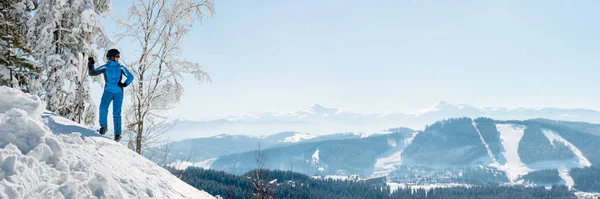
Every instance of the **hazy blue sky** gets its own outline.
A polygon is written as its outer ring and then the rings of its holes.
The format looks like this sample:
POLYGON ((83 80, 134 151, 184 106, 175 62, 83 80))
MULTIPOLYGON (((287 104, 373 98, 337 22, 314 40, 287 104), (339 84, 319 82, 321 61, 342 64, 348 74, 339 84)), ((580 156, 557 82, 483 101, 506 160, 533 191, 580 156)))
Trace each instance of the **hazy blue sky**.
MULTIPOLYGON (((216 118, 235 113, 271 111, 291 111, 317 104, 357 112, 386 112, 413 111, 431 106, 440 100, 489 107, 551 107, 600 109, 600 20, 600 1, 450 1, 420 1, 382 0, 375 1, 341 0, 257 0, 215 0, 216 14, 196 24, 184 43, 184 58, 203 64, 213 80, 212 84, 199 85, 190 80, 185 83, 186 88, 183 100, 170 114, 176 117, 191 119, 216 118)), ((117 30, 113 19, 126 17, 131 1, 113 1, 113 12, 104 23, 111 36, 117 30)), ((124 59, 133 59, 127 40, 117 44, 124 59)), ((93 97, 99 101, 101 89, 96 84, 93 97)))

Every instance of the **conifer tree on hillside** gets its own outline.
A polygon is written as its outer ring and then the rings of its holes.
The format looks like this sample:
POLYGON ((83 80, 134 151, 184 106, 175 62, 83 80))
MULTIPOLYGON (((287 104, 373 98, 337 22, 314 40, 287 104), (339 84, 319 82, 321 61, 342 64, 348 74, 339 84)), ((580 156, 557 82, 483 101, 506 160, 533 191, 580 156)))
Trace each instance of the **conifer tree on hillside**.
POLYGON ((39 3, 38 9, 29 24, 31 28, 28 33, 28 37, 31 44, 32 55, 38 62, 42 72, 41 89, 32 90, 31 92, 38 95, 46 101, 48 110, 52 111, 71 120, 88 124, 93 123, 97 110, 89 95, 89 82, 87 77, 86 64, 88 56, 95 56, 94 45, 102 49, 113 45, 105 33, 102 25, 98 20, 98 15, 103 15, 110 12, 110 0, 44 0, 39 3))
POLYGON ((39 81, 40 70, 29 57, 30 51, 28 47, 27 33, 29 29, 27 22, 32 18, 31 12, 37 8, 37 1, 31 0, 0 0, 0 85, 3 85, 20 89, 25 92, 30 92, 30 90, 40 87, 39 81))

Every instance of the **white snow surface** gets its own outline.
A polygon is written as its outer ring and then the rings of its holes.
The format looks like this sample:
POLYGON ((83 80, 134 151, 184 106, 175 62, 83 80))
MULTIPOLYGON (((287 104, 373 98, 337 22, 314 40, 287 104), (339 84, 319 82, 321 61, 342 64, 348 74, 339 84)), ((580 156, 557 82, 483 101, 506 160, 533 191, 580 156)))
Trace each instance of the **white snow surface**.
POLYGON ((560 169, 559 172, 559 176, 565 181, 565 185, 570 189, 574 186, 574 180, 569 174, 569 169, 560 169))
POLYGON ((316 135, 311 135, 307 133, 295 133, 294 135, 287 137, 283 140, 283 142, 288 143, 295 143, 304 140, 311 139, 317 137, 316 135))
POLYGON ((210 169, 212 165, 212 163, 218 158, 211 158, 201 161, 197 162, 193 162, 183 161, 179 160, 175 162, 169 164, 169 166, 174 167, 174 168, 179 170, 183 170, 190 166, 203 168, 206 169, 210 169))
POLYGON ((51 115, 45 115, 45 120, 41 119, 45 105, 38 98, 7 87, 0 87, 0 198, 143 198, 214 198, 207 193, 196 189, 173 176, 166 170, 118 143, 106 138, 98 136, 84 136, 94 131, 88 129, 84 134, 65 132, 75 129, 83 129, 79 124, 51 115), (55 134, 52 130, 67 130, 55 134))
POLYGON ((25 95, 21 92, 17 90, 2 86, 0 89, 0 113, 5 113, 14 108, 23 110, 29 115, 40 115, 44 110, 46 106, 41 106, 39 97, 31 95, 25 95))
POLYGON ((578 191, 576 192, 575 193, 575 194, 577 198, 586 199, 595 199, 600 198, 600 193, 584 192, 578 191))
POLYGON ((391 150, 395 151, 393 153, 387 156, 377 159, 374 167, 373 174, 374 175, 386 175, 393 171, 396 167, 402 165, 403 160, 402 159, 402 154, 405 148, 410 145, 418 133, 419 132, 413 132, 411 136, 405 139, 401 145, 398 145, 394 142, 391 146, 395 148, 391 149, 391 150))
POLYGON ((365 138, 373 136, 384 135, 394 133, 391 131, 378 131, 380 132, 375 131, 377 132, 365 133, 359 133, 361 136, 361 138, 365 138))
POLYGON ((320 164, 319 163, 319 149, 317 148, 313 154, 312 157, 311 163, 314 165, 320 164))
POLYGON ((506 163, 503 165, 493 163, 489 166, 493 166, 505 172, 508 178, 513 182, 521 176, 528 173, 533 170, 529 168, 521 161, 518 152, 518 146, 520 141, 524 134, 524 126, 508 124, 497 124, 496 126, 498 131, 500 132, 501 143, 505 150, 502 154, 506 158, 506 163))

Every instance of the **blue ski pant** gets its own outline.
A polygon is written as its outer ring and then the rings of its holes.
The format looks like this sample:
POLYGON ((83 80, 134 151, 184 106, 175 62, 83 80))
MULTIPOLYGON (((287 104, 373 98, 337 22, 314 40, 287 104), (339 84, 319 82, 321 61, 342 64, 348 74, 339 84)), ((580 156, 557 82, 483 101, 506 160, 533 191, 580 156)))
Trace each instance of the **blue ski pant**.
POLYGON ((123 93, 116 93, 105 91, 104 91, 101 99, 100 108, 100 116, 99 118, 100 126, 107 126, 107 121, 108 109, 111 102, 113 102, 113 114, 114 130, 114 134, 121 134, 122 131, 121 114, 123 99, 123 93))

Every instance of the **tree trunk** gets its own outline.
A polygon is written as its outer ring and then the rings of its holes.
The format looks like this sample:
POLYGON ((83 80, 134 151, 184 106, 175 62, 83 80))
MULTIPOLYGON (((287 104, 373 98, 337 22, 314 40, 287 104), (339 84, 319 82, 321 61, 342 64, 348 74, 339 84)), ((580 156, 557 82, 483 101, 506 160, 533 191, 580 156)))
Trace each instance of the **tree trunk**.
POLYGON ((10 84, 9 82, 10 87, 15 88, 16 88, 14 84, 13 83, 13 69, 12 68, 8 69, 10 70, 10 84))
POLYGON ((138 125, 138 130, 136 138, 136 152, 139 154, 141 154, 142 143, 143 121, 140 120, 139 124, 138 125))
POLYGON ((138 154, 141 154, 142 142, 143 130, 143 120, 141 112, 141 106, 138 102, 138 108, 137 113, 138 111, 137 117, 138 115, 137 121, 138 125, 137 126, 136 144, 136 148, 135 149, 138 154))
POLYGON ((139 85, 139 89, 138 92, 140 92, 140 99, 138 99, 137 116, 137 121, 138 125, 136 140, 136 153, 141 154, 142 143, 143 129, 144 131, 143 125, 143 121, 142 108, 143 90, 143 75, 140 75, 139 85))

